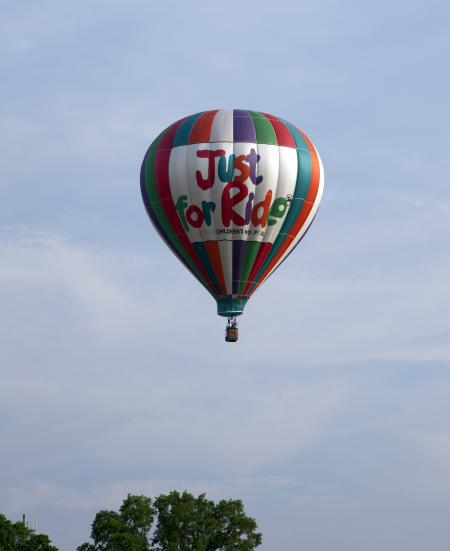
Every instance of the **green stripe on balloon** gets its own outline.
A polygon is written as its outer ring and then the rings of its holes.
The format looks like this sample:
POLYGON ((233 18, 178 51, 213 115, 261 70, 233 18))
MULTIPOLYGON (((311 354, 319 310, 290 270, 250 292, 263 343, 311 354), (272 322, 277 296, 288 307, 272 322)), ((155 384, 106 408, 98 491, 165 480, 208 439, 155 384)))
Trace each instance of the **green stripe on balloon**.
POLYGON ((265 116, 258 112, 254 111, 248 111, 253 121, 255 129, 256 135, 256 139, 257 143, 276 145, 278 144, 277 138, 273 127, 270 122, 265 116))
MULTIPOLYGON (((145 188, 151 204, 157 202, 159 203, 160 199, 156 191, 155 182, 153 161, 155 153, 160 142, 162 138, 167 131, 166 129, 153 141, 150 147, 147 152, 145 159, 145 167, 144 172, 145 184, 145 188), (148 161, 151 159, 151 162, 148 161)), ((164 228, 166 230, 165 226, 162 224, 164 228)), ((159 221, 159 215, 158 218, 159 221)))
POLYGON ((150 200, 151 207, 158 221, 165 232, 170 243, 178 252, 186 264, 209 292, 209 287, 207 282, 198 269, 195 264, 186 252, 169 222, 161 205, 160 200, 156 192, 154 170, 154 157, 158 145, 166 131, 163 131, 151 145, 147 153, 145 163, 145 185, 148 196, 150 200))
POLYGON ((216 278, 216 276, 210 262, 208 255, 202 242, 197 242, 192 244, 196 252, 199 257, 202 264, 206 270, 216 291, 217 295, 221 295, 222 292, 216 278))

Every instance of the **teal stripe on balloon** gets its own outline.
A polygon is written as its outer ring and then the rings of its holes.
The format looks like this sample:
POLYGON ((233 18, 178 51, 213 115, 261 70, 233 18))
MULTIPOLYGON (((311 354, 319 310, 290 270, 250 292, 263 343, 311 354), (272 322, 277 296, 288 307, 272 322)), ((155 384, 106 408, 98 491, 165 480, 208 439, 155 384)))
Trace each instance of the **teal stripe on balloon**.
POLYGON ((291 124, 283 120, 283 122, 288 128, 295 141, 298 160, 298 165, 296 185, 293 199, 285 220, 275 241, 268 256, 259 271, 248 293, 250 293, 258 283, 261 276, 276 254, 287 235, 291 230, 303 207, 310 185, 312 173, 312 162, 310 153, 306 142, 298 130, 291 124))
POLYGON ((181 124, 177 130, 173 143, 173 147, 181 146, 189 144, 189 137, 193 126, 197 120, 204 112, 201 112, 188 117, 182 124, 181 124))
POLYGON ((218 295, 222 295, 222 292, 216 278, 216 276, 212 267, 206 250, 202 242, 197 242, 192 244, 192 245, 196 252, 211 281, 218 295))
MULTIPOLYGON (((296 186, 294 193, 294 199, 300 199, 305 200, 308 193, 311 181, 312 171, 312 161, 310 152, 307 143, 301 134, 294 126, 287 122, 283 121, 290 131, 296 143, 299 170, 298 172, 296 186)), ((297 215, 293 215, 289 210, 285 223, 286 226, 292 227, 297 215)))

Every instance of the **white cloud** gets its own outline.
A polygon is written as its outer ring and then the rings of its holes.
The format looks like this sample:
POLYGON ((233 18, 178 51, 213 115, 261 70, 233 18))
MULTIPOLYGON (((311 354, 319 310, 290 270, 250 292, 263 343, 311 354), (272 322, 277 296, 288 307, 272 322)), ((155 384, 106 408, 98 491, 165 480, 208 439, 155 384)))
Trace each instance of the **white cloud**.
MULTIPOLYGON (((349 396, 348 386, 333 379, 317 382, 294 380, 276 381, 276 368, 293 357, 294 342, 284 351, 275 350, 278 357, 272 370, 268 371, 264 348, 257 350, 250 335, 244 335, 244 348, 223 344, 222 322, 220 332, 209 321, 215 319, 213 302, 198 290, 206 303, 198 308, 197 295, 185 291, 196 286, 188 272, 161 277, 161 266, 132 254, 90 248, 50 234, 12 238, 0 244, 0 253, 5 261, 0 269, 1 301, 15 306, 14 311, 3 323, 3 332, 10 335, 11 343, 2 350, 4 381, 0 390, 0 398, 11 419, 10 430, 4 431, 3 442, 11 451, 24 450, 14 467, 15 471, 39 472, 70 458, 83 462, 88 458, 96 464, 107 464, 114 468, 176 471, 182 458, 185 471, 196 477, 202 472, 215 473, 220 479, 232 473, 246 477, 295 457, 319 438, 330 420, 345 406, 349 396), (33 465, 28 465, 27 445, 36 446, 33 465), (147 285, 148 273, 161 281, 160 286, 147 285), (185 313, 178 315, 176 309, 185 300, 185 313), (248 347, 252 348, 252 360, 248 360, 248 347)), ((51 487, 37 488, 56 500, 51 487)))
POLYGON ((91 449, 101 460, 136 468, 159 469, 163 464, 165 469, 176 469, 182 456, 184 469, 191 472, 209 471, 221 477, 230 473, 237 473, 242 476, 253 475, 262 469, 272 467, 280 462, 295 458, 305 448, 311 446, 322 433, 328 420, 343 408, 347 394, 342 385, 296 385, 289 388, 282 387, 269 390, 259 387, 253 389, 242 381, 230 382, 223 381, 220 395, 209 380, 206 387, 200 389, 185 383, 180 386, 174 381, 170 389, 154 392, 150 387, 147 392, 147 406, 138 395, 137 400, 141 405, 140 412, 121 422, 112 424, 109 430, 100 434, 92 434, 86 438, 85 447, 91 449))
MULTIPOLYGON (((76 302, 77 307, 83 311, 85 328, 94 335, 115 341, 131 339, 142 336, 140 332, 157 331, 158 327, 153 314, 161 300, 151 288, 146 305, 134 295, 133 291, 117 281, 119 273, 123 272, 124 266, 133 262, 133 256, 113 255, 103 251, 85 249, 59 237, 41 235, 0 243, 0 253, 4 261, 0 269, 0 281, 19 295, 23 289, 32 287, 38 295, 48 289, 56 291, 60 288, 76 302)), ((59 325, 56 311, 52 321, 59 325)), ((27 315, 34 316, 38 312, 30 311, 27 315)))
POLYGON ((317 270, 309 274, 299 265, 301 276, 292 277, 293 270, 278 273, 257 292, 247 308, 246 317, 242 323, 243 349, 248 361, 256 354, 252 344, 257 338, 260 356, 282 368, 287 361, 290 365, 295 362, 301 365, 330 363, 337 364, 373 359, 433 359, 450 360, 448 311, 450 307, 450 267, 444 258, 441 265, 417 268, 395 268, 382 271, 360 271, 356 273, 319 275, 317 270), (427 342, 426 336, 442 333, 441 343, 427 342), (261 320, 251 334, 245 326, 253 319, 261 320))
POLYGON ((411 434, 411 438, 415 443, 417 447, 417 451, 422 460, 421 471, 419 479, 421 485, 430 491, 437 495, 450 495, 450 430, 436 430, 437 427, 432 427, 427 431, 417 431, 411 434))
POLYGON ((245 497, 251 500, 253 496, 280 488, 284 488, 295 485, 295 481, 285 477, 268 476, 262 477, 224 479, 220 481, 214 481, 210 479, 162 479, 154 478, 118 480, 104 485, 96 485, 88 489, 80 490, 59 486, 53 482, 33 482, 29 486, 15 487, 11 486, 4 489, 4 495, 3 506, 12 512, 22 512, 25 506, 28 511, 41 508, 64 509, 76 511, 82 510, 96 512, 101 509, 117 509, 128 493, 141 494, 152 497, 175 490, 182 491, 187 490, 196 496, 205 492, 210 499, 241 499, 245 497))

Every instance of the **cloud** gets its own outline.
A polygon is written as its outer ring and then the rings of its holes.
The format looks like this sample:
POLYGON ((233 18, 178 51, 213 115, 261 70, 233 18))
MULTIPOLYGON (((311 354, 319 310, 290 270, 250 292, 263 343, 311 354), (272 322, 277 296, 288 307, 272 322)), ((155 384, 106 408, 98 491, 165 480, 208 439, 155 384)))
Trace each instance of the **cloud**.
MULTIPOLYGON (((197 292, 204 302, 199 307, 197 294, 185 292, 198 287, 186 271, 167 273, 157 257, 150 261, 135 254, 87 246, 50 234, 15 234, 0 243, 0 252, 5 261, 0 269, 1 299, 12 315, 2 320, 2 330, 10 342, 2 349, 4 382, 0 389, 0 399, 11 422, 3 434, 6 461, 22 450, 13 467, 11 475, 51 472, 58 464, 79 464, 78 472, 87 460, 95 471, 107 463, 112 469, 155 471, 163 478, 178 470, 181 456, 187 477, 200 477, 204 472, 224 478, 234 473, 242 477, 251 476, 297 456, 322 434, 327 424, 345 405, 349 392, 347 386, 332 378, 319 382, 298 380, 294 371, 279 381, 276 366, 269 368, 270 356, 264 357, 265 350, 252 349, 252 360, 247 359, 252 337, 244 339, 243 353, 223 343, 223 320, 215 320, 214 305, 200 288, 197 292), (32 465, 26 451, 30 445, 34 447, 32 465), (182 300, 189 315, 177 313, 182 300), (161 280, 158 286, 147 284, 149 272, 152 281, 161 280)), ((278 352, 277 364, 290 358, 288 351, 278 352)), ((52 496, 52 487, 45 483, 39 490, 52 496)))
MULTIPOLYGON (((160 302, 155 295, 148 297, 149 304, 142 304, 132 291, 117 281, 117 274, 123 271, 123 263, 128 264, 133 263, 132 254, 125 258, 103 251, 83 248, 59 236, 45 235, 36 235, 0 243, 0 249, 4 262, 0 268, 0 280, 6 288, 12 288, 17 295, 31 288, 37 293, 36 299, 62 290, 75 304, 71 307, 83 315, 82 326, 93 335, 115 341, 135 338, 141 328, 157 331, 157 324, 151 312, 160 302)), ((39 317, 39 311, 28 311, 29 316, 39 317)), ((11 291, 8 291, 8 300, 12 300, 11 291)), ((45 297, 40 306, 45 309, 45 297)))
POLYGON ((413 432, 410 436, 412 441, 415 443, 417 452, 421 460, 421 472, 419 480, 421 485, 428 491, 438 496, 450 496, 450 427, 445 425, 445 422, 438 423, 444 426, 438 427, 436 422, 433 427, 428 427, 428 430, 418 430, 413 432))
POLYGON ((27 510, 46 509, 64 509, 74 511, 87 511, 93 514, 101 509, 117 509, 128 493, 141 494, 152 497, 175 490, 182 491, 187 490, 195 495, 206 493, 210 499, 241 499, 245 496, 250 499, 256 495, 279 488, 284 488, 295 485, 295 481, 286 477, 266 476, 247 478, 233 478, 216 481, 209 479, 160 479, 156 478, 119 480, 87 489, 79 490, 59 486, 53 482, 33 482, 29 486, 4 488, 4 499, 2 505, 10 511, 20 513, 26 504, 27 510))
POLYGON ((343 406, 346 394, 341 385, 332 385, 328 388, 311 385, 293 385, 291 389, 273 387, 270 392, 259 385, 256 389, 240 380, 233 384, 229 381, 222 381, 221 392, 217 393, 209 380, 201 390, 185 381, 181 387, 174 381, 169 391, 147 392, 148 407, 136 396, 141 412, 139 416, 135 414, 123 422, 112 424, 109 431, 89 436, 84 445, 102 460, 132 467, 169 472, 176 470, 180 457, 183 457, 183 470, 198 475, 204 471, 223 477, 230 473, 235 473, 241 476, 253 475, 261 470, 295 457, 321 434, 326 424, 343 406), (239 383, 240 388, 233 389, 239 383))
POLYGON ((254 353, 247 343, 255 339, 257 333, 262 357, 282 368, 283 364, 297 362, 302 365, 331 363, 338 364, 371 359, 439 359, 446 361, 450 360, 448 311, 450 304, 450 290, 446 283, 450 277, 450 267, 444 258, 441 265, 416 268, 412 270, 403 268, 359 271, 355 273, 319 274, 318 270, 298 265, 298 272, 303 275, 295 276, 295 269, 286 270, 265 283, 248 306, 247 319, 242 322, 244 336, 246 320, 254 318, 262 320, 257 329, 246 338, 243 347, 248 360, 254 353), (430 337, 434 334, 441 334, 442 338, 437 342, 430 337), (280 310, 284 313, 278 318, 276 313, 280 310))

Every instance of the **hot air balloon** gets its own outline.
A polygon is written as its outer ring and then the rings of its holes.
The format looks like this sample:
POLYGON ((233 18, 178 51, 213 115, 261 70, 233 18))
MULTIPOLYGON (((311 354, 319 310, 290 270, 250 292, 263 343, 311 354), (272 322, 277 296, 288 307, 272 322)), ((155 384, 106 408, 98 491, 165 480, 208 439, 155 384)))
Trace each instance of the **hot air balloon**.
POLYGON ((140 179, 142 196, 146 210, 155 228, 170 249, 216 300, 218 315, 228 318, 226 329, 226 341, 235 342, 238 336, 238 319, 248 300, 259 286, 276 270, 302 239, 316 215, 323 191, 323 167, 317 150, 305 134, 289 122, 265 113, 248 110, 233 109, 205 111, 183 118, 165 129, 151 144, 143 160, 140 179))

